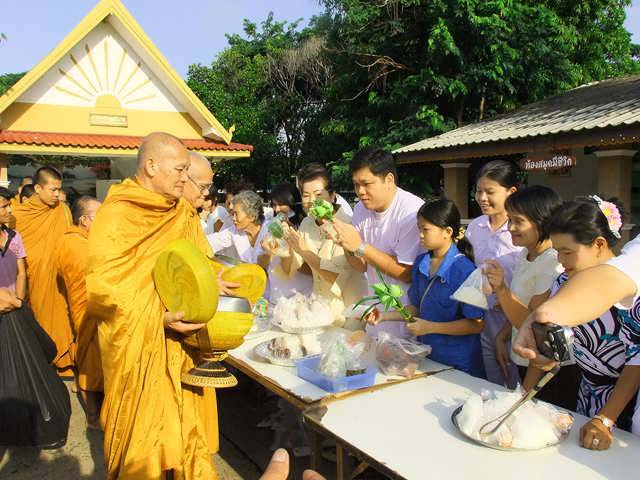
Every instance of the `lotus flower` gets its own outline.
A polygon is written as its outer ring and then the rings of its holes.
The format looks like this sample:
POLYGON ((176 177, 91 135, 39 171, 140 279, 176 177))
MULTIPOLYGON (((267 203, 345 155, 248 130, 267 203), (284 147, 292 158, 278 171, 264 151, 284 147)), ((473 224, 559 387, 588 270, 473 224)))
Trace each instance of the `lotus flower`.
POLYGON ((415 321, 413 315, 407 311, 406 307, 402 304, 401 299, 405 293, 399 285, 392 284, 388 284, 381 272, 376 269, 380 282, 372 285, 372 289, 376 295, 364 297, 354 305, 354 309, 360 305, 367 302, 377 300, 377 302, 371 305, 365 311, 361 317, 362 320, 368 315, 379 305, 384 305, 386 311, 393 309, 397 311, 405 322, 411 323, 415 321))
POLYGON ((317 220, 323 219, 332 222, 333 218, 334 206, 329 202, 322 199, 318 199, 313 202, 313 206, 310 208, 309 213, 312 216, 317 220))

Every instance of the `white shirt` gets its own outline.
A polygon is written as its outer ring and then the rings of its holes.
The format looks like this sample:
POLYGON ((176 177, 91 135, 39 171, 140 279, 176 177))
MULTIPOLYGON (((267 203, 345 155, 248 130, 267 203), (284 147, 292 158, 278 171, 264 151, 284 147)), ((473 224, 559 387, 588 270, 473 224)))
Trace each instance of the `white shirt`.
POLYGON ((635 295, 624 299, 615 306, 626 311, 631 308, 640 295, 640 234, 636 238, 628 242, 623 248, 620 255, 607 262, 607 264, 615 267, 633 281, 636 285, 636 290, 635 295))
POLYGON ((339 205, 340 205, 340 209, 349 217, 353 217, 353 210, 349 203, 340 195, 336 193, 335 198, 335 203, 339 205))
MULTIPOLYGON (((564 269, 557 259, 557 252, 554 248, 549 248, 539 255, 532 261, 527 260, 528 251, 525 247, 521 253, 520 259, 514 269, 510 289, 516 298, 523 304, 528 307, 532 298, 551 290, 554 283, 558 276, 563 273, 564 269)), ((522 366, 528 366, 529 362, 510 350, 510 356, 512 361, 516 364, 522 366)), ((518 331, 515 327, 512 330, 512 342, 513 344, 518 331)))
POLYGON ((205 232, 206 235, 210 234, 215 233, 215 224, 219 221, 223 222, 223 224, 228 221, 231 222, 231 218, 226 208, 220 205, 217 205, 214 211, 207 216, 205 232))
MULTIPOLYGON (((399 263, 407 265, 412 265, 415 259, 422 251, 417 224, 417 213, 424 201, 418 197, 398 187, 395 197, 387 210, 383 212, 377 212, 368 209, 361 203, 356 204, 352 221, 353 225, 360 234, 363 241, 371 245, 377 249, 396 258, 399 263)), ((367 332, 373 336, 377 336, 377 332, 384 331, 402 337, 406 337, 408 333, 403 322, 384 322, 377 326, 367 326, 367 332)), ((376 270, 372 265, 367 266, 367 284, 371 295, 371 285, 379 282, 376 270)), ((395 279, 388 279, 391 283, 399 285, 405 292, 403 302, 408 303, 407 291, 410 285, 395 279)))
POLYGON ((235 249, 235 255, 230 255, 244 262, 257 264, 258 258, 263 252, 261 245, 262 240, 267 231, 266 221, 262 226, 253 248, 250 243, 248 235, 244 232, 239 230, 233 225, 229 228, 206 236, 211 246, 214 253, 219 253, 223 250, 229 251, 231 248, 235 249))

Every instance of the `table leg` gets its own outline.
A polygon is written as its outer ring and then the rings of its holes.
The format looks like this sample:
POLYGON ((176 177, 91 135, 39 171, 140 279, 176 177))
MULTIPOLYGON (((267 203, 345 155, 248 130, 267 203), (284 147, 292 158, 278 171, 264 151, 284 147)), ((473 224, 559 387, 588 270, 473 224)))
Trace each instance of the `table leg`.
POLYGON ((322 456, 321 437, 319 433, 312 428, 308 428, 307 431, 309 441, 310 451, 310 468, 313 470, 319 471, 322 461, 322 456))
POLYGON ((336 475, 337 480, 351 480, 351 460, 348 454, 339 443, 336 446, 336 466, 337 470, 336 475))

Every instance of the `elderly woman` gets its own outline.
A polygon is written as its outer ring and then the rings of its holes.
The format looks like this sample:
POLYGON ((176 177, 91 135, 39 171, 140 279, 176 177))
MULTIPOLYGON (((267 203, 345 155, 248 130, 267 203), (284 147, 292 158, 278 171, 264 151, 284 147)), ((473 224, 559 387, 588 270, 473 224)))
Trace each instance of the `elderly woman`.
POLYGON ((264 224, 263 202, 261 197, 253 191, 245 190, 233 196, 231 203, 231 217, 234 225, 229 228, 207 235, 208 240, 214 252, 219 252, 224 249, 233 251, 232 256, 244 262, 258 264, 266 269, 269 262, 269 257, 265 255, 261 246, 261 242, 267 230, 264 224))

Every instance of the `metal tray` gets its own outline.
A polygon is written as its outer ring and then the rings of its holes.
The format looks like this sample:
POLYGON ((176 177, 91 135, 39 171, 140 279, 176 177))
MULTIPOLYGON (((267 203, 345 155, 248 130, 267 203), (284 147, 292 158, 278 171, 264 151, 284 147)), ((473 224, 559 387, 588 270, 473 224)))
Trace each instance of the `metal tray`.
MULTIPOLYGON (((539 450, 557 445, 563 442, 569 436, 571 429, 561 436, 557 442, 548 444, 537 448, 527 449, 529 448, 507 448, 496 445, 480 440, 468 435, 461 430, 458 424, 457 419, 458 414, 462 411, 463 405, 461 405, 453 411, 451 418, 453 424, 460 433, 466 438, 475 443, 492 449, 506 451, 528 451, 539 450)), ((572 419, 574 419, 573 415, 568 412, 564 412, 571 416, 572 419)))

